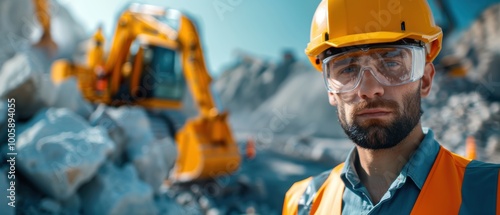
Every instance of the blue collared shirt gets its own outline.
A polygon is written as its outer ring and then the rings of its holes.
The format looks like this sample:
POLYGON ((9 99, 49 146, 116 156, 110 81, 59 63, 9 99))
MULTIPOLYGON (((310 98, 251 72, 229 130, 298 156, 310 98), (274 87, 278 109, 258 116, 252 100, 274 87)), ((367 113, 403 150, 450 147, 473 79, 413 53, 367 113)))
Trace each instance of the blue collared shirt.
POLYGON ((439 151, 439 143, 435 140, 432 130, 423 128, 425 136, 418 148, 407 163, 403 167, 400 173, 392 183, 387 191, 378 203, 374 205, 367 190, 360 181, 355 168, 354 162, 358 151, 354 148, 350 153, 346 160, 342 171, 341 176, 346 188, 343 195, 343 207, 342 214, 354 215, 363 214, 410 214, 411 211, 423 186, 428 174, 431 169, 439 151))

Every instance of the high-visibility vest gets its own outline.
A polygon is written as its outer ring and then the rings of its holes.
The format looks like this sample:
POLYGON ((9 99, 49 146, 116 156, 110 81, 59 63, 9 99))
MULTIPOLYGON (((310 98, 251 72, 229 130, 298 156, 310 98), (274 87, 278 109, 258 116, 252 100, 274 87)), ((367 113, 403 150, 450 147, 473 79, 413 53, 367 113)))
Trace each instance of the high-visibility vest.
MULTIPOLYGON (((440 150, 416 201, 411 212, 412 215, 429 214, 500 214, 500 194, 499 190, 500 184, 499 175, 500 165, 468 160, 445 149, 440 146, 440 150)), ((311 177, 295 183, 289 190, 286 195, 282 215, 308 214, 321 215, 342 214, 342 199, 345 186, 340 176, 344 164, 340 164, 331 171, 328 176, 320 175, 317 177, 311 177)))

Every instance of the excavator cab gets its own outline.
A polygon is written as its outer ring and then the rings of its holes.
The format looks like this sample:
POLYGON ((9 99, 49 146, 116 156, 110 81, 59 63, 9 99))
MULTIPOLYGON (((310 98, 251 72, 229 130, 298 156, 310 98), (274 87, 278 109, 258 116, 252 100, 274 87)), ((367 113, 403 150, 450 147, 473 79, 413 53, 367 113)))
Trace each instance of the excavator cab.
POLYGON ((138 91, 138 98, 155 98, 176 101, 182 100, 184 93, 185 85, 185 81, 180 63, 179 55, 176 51, 157 46, 145 46, 143 49, 143 62, 142 69, 143 71, 140 76, 139 81, 144 89, 147 89, 144 91, 138 91))
POLYGON ((126 72, 122 73, 121 81, 118 92, 114 95, 115 99, 126 98, 131 100, 123 102, 132 102, 147 108, 155 108, 178 109, 182 107, 182 102, 186 89, 186 81, 183 74, 181 56, 179 52, 172 47, 159 44, 155 44, 150 42, 141 42, 138 49, 132 56, 130 75, 126 72))

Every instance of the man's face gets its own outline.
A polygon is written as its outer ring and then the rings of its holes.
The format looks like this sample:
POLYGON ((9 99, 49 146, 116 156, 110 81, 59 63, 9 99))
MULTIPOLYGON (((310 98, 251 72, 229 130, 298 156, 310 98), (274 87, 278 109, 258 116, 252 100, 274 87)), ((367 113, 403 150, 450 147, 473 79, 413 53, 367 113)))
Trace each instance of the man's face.
POLYGON ((343 102, 339 103, 338 110, 339 120, 343 129, 349 138, 362 148, 373 149, 383 149, 393 147, 403 140, 419 122, 420 118, 420 90, 418 89, 412 92, 407 92, 401 99, 395 100, 382 98, 378 98, 369 101, 365 100, 353 105, 348 105, 343 102), (376 112, 364 114, 363 113, 371 109, 383 111, 388 113, 380 113, 378 117, 376 112))
POLYGON ((381 149, 392 148, 402 141, 419 123, 421 114, 420 107, 421 97, 428 95, 434 72, 433 64, 427 64, 425 73, 421 80, 409 83, 404 85, 387 87, 382 85, 367 71, 363 76, 360 85, 354 90, 350 92, 337 94, 329 93, 330 104, 338 106, 338 116, 342 127, 349 138, 360 147, 368 149, 381 149))

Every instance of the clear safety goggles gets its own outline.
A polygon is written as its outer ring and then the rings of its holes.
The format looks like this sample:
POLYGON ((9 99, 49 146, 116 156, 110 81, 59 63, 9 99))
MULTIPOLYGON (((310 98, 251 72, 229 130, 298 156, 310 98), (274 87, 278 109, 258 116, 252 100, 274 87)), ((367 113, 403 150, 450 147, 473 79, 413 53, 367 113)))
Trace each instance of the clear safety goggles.
POLYGON ((358 87, 365 72, 369 71, 376 80, 381 84, 385 86, 396 86, 405 84, 416 81, 423 76, 425 63, 425 48, 420 46, 412 45, 379 45, 381 46, 359 47, 352 48, 347 51, 332 55, 323 60, 323 70, 324 78, 328 91, 335 93, 342 93, 352 91, 358 87))

